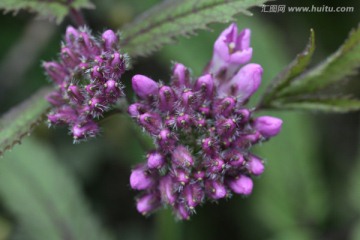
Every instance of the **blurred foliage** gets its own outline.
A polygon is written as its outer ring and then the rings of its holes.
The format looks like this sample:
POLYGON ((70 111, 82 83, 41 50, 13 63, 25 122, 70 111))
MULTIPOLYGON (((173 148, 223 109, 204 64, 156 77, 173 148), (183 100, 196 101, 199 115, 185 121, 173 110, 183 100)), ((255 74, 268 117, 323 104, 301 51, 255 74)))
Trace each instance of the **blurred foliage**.
POLYGON ((307 46, 303 52, 297 56, 295 60, 276 77, 260 103, 260 107, 286 109, 295 109, 319 111, 334 112, 346 112, 360 110, 360 100, 356 99, 351 99, 338 91, 332 93, 329 91, 323 92, 328 88, 337 84, 341 81, 345 81, 350 76, 356 75, 360 66, 360 24, 359 27, 351 32, 350 35, 343 45, 333 54, 317 66, 303 73, 310 61, 315 48, 314 39, 314 34, 312 30, 311 37, 307 46))
POLYGON ((123 39, 121 44, 130 55, 134 57, 139 56, 145 56, 160 48, 163 45, 172 43, 179 36, 187 36, 194 35, 196 30, 207 29, 209 24, 218 22, 225 23, 234 20, 233 15, 240 13, 250 14, 247 9, 253 6, 259 6, 265 2, 264 0, 233 0, 229 1, 209 0, 184 0, 182 1, 164 1, 141 15, 123 29, 123 39))
POLYGON ((81 192, 75 178, 69 174, 66 168, 58 163, 55 156, 50 147, 47 148, 44 144, 28 138, 18 150, 8 154, 0 163, 0 195, 5 205, 9 211, 15 215, 24 231, 23 239, 111 239, 107 235, 99 226, 97 221, 89 211, 86 202, 82 199, 81 192), (28 156, 31 151, 35 161, 29 161, 28 156))
POLYGON ((43 88, 36 93, 29 99, 17 106, 12 108, 10 111, 3 115, 0 121, 0 129, 1 133, 0 138, 0 156, 4 155, 4 152, 12 149, 15 144, 20 144, 23 137, 29 135, 33 128, 37 126, 42 119, 43 116, 49 108, 49 103, 45 99, 46 94, 50 92, 50 88, 43 88))
MULTIPOLYGON (((327 115, 299 113, 281 113, 276 111, 267 114, 280 117, 284 120, 284 128, 280 135, 256 149, 256 153, 267 160, 266 172, 255 182, 254 194, 246 198, 236 196, 231 200, 202 206, 189 222, 176 222, 168 210, 162 210, 147 219, 136 212, 134 197, 135 193, 131 191, 128 182, 131 167, 144 160, 145 152, 139 143, 127 117, 113 116, 101 123, 103 130, 102 137, 79 145, 73 145, 66 129, 60 128, 48 130, 44 123, 24 145, 0 159, 0 238, 12 235, 8 239, 27 239, 24 221, 28 221, 17 208, 25 209, 30 202, 41 208, 37 198, 12 197, 16 190, 22 196, 35 194, 26 182, 20 186, 17 177, 23 171, 33 173, 40 187, 60 211, 62 218, 75 228, 83 223, 84 233, 100 230, 94 215, 115 235, 115 239, 248 239, 288 239, 295 240, 320 239, 328 240, 359 239, 360 205, 358 200, 360 195, 359 117, 358 113, 340 115, 327 115), (88 220, 81 218, 78 223, 75 217, 77 210, 66 204, 81 198, 80 212, 89 205, 94 212, 88 220), (65 187, 55 187, 60 185, 64 176, 69 180, 65 187), (11 170, 19 164, 26 167, 21 170, 11 170), (13 186, 12 181, 17 181, 17 186, 13 186), (10 198, 16 200, 11 205, 10 198)), ((264 69, 263 83, 260 90, 250 103, 254 107, 270 82, 302 48, 308 37, 309 29, 314 29, 316 33, 316 51, 309 67, 325 58, 335 51, 345 39, 349 30, 357 25, 359 20, 360 1, 350 0, 345 2, 322 0, 291 1, 279 0, 268 4, 296 6, 354 6, 355 13, 290 13, 278 14, 262 13, 260 8, 249 9, 255 16, 249 17, 241 15, 237 17, 239 26, 252 28, 253 61, 261 64, 264 69)), ((123 76, 129 98, 133 98, 129 89, 131 77, 136 73, 147 75, 166 82, 170 75, 171 60, 181 62, 192 69, 194 76, 199 75, 210 58, 214 40, 225 26, 221 24, 211 24, 212 32, 199 31, 199 35, 188 38, 180 38, 178 42, 165 47, 151 57, 135 59, 133 69, 123 76)), ((0 112, 5 113, 12 106, 21 102, 38 88, 47 84, 39 65, 41 60, 55 59, 60 46, 59 42, 69 19, 65 19, 63 24, 47 40, 37 54, 38 61, 24 69, 23 77, 8 85, 8 75, 0 73, 0 112)), ((159 1, 127 0, 93 0, 97 10, 83 12, 93 30, 102 30, 106 26, 119 29, 159 1)), ((0 37, 0 70, 8 53, 22 39, 32 17, 22 11, 15 19, 9 15, 0 16, 0 23, 5 34, 0 37)), ((332 90, 351 93, 360 97, 360 81, 352 81, 345 85, 339 84, 332 90)), ((44 223, 32 218, 31 224, 52 225, 48 220, 44 223)), ((19 62, 27 54, 19 54, 17 58, 19 62)), ((42 219, 49 219, 48 214, 41 213, 42 219)), ((359 80, 359 74, 351 78, 359 80)), ((51 227, 43 232, 52 231, 51 227)))
POLYGON ((84 8, 94 8, 90 1, 86 0, 76 0, 72 1, 64 0, 54 0, 50 1, 34 0, 2 0, 0 3, 0 10, 2 10, 6 13, 9 12, 13 12, 17 13, 21 10, 26 10, 37 13, 40 17, 49 19, 54 20, 59 24, 68 13, 71 8, 77 9, 84 8))

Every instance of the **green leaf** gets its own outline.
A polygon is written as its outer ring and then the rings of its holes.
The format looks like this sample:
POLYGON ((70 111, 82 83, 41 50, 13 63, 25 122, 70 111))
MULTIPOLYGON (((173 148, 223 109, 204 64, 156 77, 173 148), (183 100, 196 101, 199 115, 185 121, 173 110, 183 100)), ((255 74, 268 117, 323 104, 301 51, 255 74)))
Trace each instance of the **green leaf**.
POLYGON ((344 113, 355 111, 360 111, 360 100, 356 99, 342 98, 326 98, 324 99, 309 99, 296 101, 292 102, 290 101, 276 102, 276 101, 272 103, 272 107, 282 109, 299 110, 319 111, 323 112, 344 113))
POLYGON ((286 68, 275 77, 271 84, 266 91, 264 95, 260 105, 265 105, 273 99, 277 92, 288 86, 294 78, 300 75, 306 68, 309 64, 314 52, 315 48, 315 33, 313 29, 310 29, 310 35, 308 43, 303 51, 299 54, 296 57, 286 68))
POLYGON ((249 15, 251 14, 247 9, 253 6, 259 6, 267 0, 230 0, 226 1, 222 0, 179 0, 177 1, 165 1, 142 15, 132 23, 126 26, 122 32, 123 34, 122 45, 130 55, 134 57, 139 56, 145 56, 158 49, 163 45, 171 43, 179 36, 188 36, 194 34, 196 30, 203 29, 208 29, 208 24, 217 22, 224 23, 234 20, 233 16, 238 13, 243 13, 249 15))
POLYGON ((37 13, 41 17, 50 18, 48 19, 54 20, 59 24, 68 13, 70 9, 93 8, 93 6, 89 0, 75 0, 71 1, 65 0, 0 0, 0 10, 4 10, 6 12, 14 12, 16 13, 21 10, 26 10, 37 13))
POLYGON ((360 24, 357 29, 351 32, 348 38, 340 48, 332 55, 316 67, 310 70, 296 79, 287 87, 278 93, 278 96, 292 96, 307 93, 313 93, 323 89, 339 81, 345 80, 348 77, 356 74, 360 66, 360 24))
POLYGON ((57 158, 55 153, 45 144, 36 141, 32 138, 28 138, 20 148, 10 153, 0 161, 0 194, 1 200, 9 211, 13 214, 20 228, 25 233, 26 239, 36 240, 41 239, 62 240, 60 239, 87 240, 106 240, 110 239, 107 233, 103 231, 99 224, 89 210, 88 205, 81 194, 81 190, 79 184, 69 171, 65 168, 57 158))
POLYGON ((45 100, 45 96, 50 92, 50 88, 42 88, 36 93, 27 100, 26 100, 3 115, 0 121, 0 156, 7 150, 11 149, 15 144, 19 144, 22 138, 30 134, 33 128, 40 123, 42 117, 48 110, 50 106, 48 102, 45 100))

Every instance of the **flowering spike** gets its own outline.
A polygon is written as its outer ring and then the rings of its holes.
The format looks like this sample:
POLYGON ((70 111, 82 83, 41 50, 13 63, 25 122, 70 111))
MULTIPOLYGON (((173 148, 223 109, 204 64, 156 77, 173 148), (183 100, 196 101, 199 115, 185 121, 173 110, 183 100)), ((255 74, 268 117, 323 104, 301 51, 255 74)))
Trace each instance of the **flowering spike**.
POLYGON ((143 99, 147 99, 151 97, 156 95, 158 91, 158 85, 156 82, 149 78, 145 76, 141 75, 135 75, 132 79, 132 85, 133 89, 138 96, 143 99))
POLYGON ((56 108, 48 116, 49 121, 55 124, 60 124, 64 123, 68 124, 75 140, 95 136, 99 131, 98 126, 94 121, 111 108, 124 95, 120 83, 121 74, 125 71, 126 62, 119 54, 120 51, 117 37, 113 37, 110 30, 104 32, 101 38, 96 38, 85 28, 79 30, 70 26, 66 28, 65 41, 61 47, 60 58, 58 62, 44 62, 43 66, 51 80, 57 85, 57 89, 47 97, 48 101, 56 108), (70 114, 71 117, 64 117, 64 109, 69 109, 76 114, 70 114), (120 70, 114 67, 114 64, 122 67, 120 70), (119 56, 116 59, 112 56, 119 56))
POLYGON ((139 98, 138 102, 130 106, 128 111, 154 140, 156 148, 148 154, 147 170, 150 174, 153 184, 142 191, 141 196, 152 194, 159 197, 161 204, 170 206, 179 219, 186 220, 195 212, 195 208, 202 203, 229 197, 234 193, 248 196, 252 191, 253 186, 252 177, 260 175, 264 170, 264 165, 261 159, 252 154, 250 150, 253 145, 266 140, 280 131, 279 122, 272 119, 258 117, 254 119, 252 115, 252 111, 244 105, 259 86, 261 80, 262 68, 256 64, 249 64, 241 68, 241 64, 247 62, 251 56, 250 39, 250 30, 244 30, 239 35, 236 25, 232 24, 228 29, 224 31, 217 41, 221 41, 226 52, 219 52, 216 47, 212 60, 204 74, 192 82, 187 68, 180 63, 175 64, 169 86, 160 85, 143 75, 136 75, 133 80, 133 87, 139 98))
POLYGON ((282 121, 281 119, 269 116, 261 116, 263 117, 259 117, 254 120, 254 128, 258 130, 264 137, 271 137, 275 136, 280 132, 282 125, 282 121))

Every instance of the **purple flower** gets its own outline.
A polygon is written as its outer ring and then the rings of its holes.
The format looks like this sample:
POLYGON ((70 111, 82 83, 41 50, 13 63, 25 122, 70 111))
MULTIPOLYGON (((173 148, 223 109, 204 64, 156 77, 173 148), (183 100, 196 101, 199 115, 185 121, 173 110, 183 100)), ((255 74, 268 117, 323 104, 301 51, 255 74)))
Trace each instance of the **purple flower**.
POLYGON ((245 106, 249 99, 257 90, 260 84, 263 70, 260 65, 252 63, 241 66, 250 60, 252 51, 250 47, 250 30, 246 29, 238 34, 237 25, 233 24, 220 35, 215 44, 213 58, 203 75, 197 78, 192 78, 184 64, 176 63, 173 68, 173 72, 168 85, 160 84, 145 76, 137 75, 133 77, 133 88, 139 98, 137 102, 129 106, 128 112, 133 119, 153 138, 156 148, 147 155, 147 163, 135 168, 131 175, 130 184, 134 190, 140 190, 144 199, 138 208, 139 213, 148 212, 158 208, 160 204, 170 206, 178 218, 186 220, 194 213, 196 207, 208 201, 214 202, 224 198, 230 198, 233 194, 250 195, 253 189, 253 177, 261 175, 265 169, 262 159, 251 153, 251 147, 256 144, 267 140, 279 133, 282 123, 280 119, 265 116, 253 118, 254 109, 250 109, 245 106))
POLYGON ((111 30, 106 30, 100 38, 96 38, 85 28, 76 29, 70 26, 66 29, 65 42, 62 44, 59 61, 44 62, 43 66, 48 76, 58 88, 47 96, 47 100, 54 106, 48 117, 49 123, 53 125, 63 124, 68 125, 75 142, 90 137, 96 136, 99 132, 99 127, 95 120, 102 116, 105 112, 109 111, 112 107, 124 94, 122 90, 123 87, 120 81, 121 76, 126 70, 128 63, 127 56, 120 53, 119 42, 118 35, 111 30))
POLYGON ((253 124, 255 129, 256 129, 265 137, 271 137, 275 136, 280 132, 282 125, 282 121, 281 119, 269 116, 262 116, 255 119, 253 124))
POLYGON ((252 56, 252 49, 250 46, 250 38, 251 32, 249 29, 245 29, 239 33, 237 26, 234 22, 228 28, 223 31, 215 42, 214 47, 214 51, 212 59, 208 67, 207 72, 214 74, 215 77, 224 80, 226 80, 232 77, 238 70, 242 64, 249 62, 252 56))

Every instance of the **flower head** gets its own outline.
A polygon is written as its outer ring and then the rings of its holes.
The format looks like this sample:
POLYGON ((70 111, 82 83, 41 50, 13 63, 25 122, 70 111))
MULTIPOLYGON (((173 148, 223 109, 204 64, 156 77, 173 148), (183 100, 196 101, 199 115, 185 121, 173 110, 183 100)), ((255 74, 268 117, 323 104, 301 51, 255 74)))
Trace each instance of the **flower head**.
POLYGON ((59 61, 44 62, 43 66, 47 74, 57 87, 57 89, 46 97, 47 99, 54 107, 52 111, 48 116, 48 120, 51 125, 56 125, 63 124, 68 125, 75 141, 98 135, 99 128, 95 120, 100 117, 107 111, 124 95, 120 78, 127 68, 128 62, 127 56, 120 52, 118 35, 111 30, 106 30, 100 37, 96 38, 85 28, 76 29, 70 26, 66 29, 65 40, 61 48, 59 61))
MULTIPOLYGON (((233 193, 246 196, 252 193, 253 185, 253 176, 261 175, 264 170, 264 161, 250 152, 252 146, 260 142, 266 141, 280 132, 282 120, 272 117, 253 117, 254 109, 247 108, 245 104, 259 87, 263 70, 259 64, 249 64, 239 67, 245 61, 237 62, 238 70, 225 82, 210 71, 195 79, 192 79, 187 68, 183 65, 178 63, 174 64, 173 73, 169 85, 158 83, 148 77, 140 75, 134 76, 132 82, 134 91, 140 99, 129 107, 128 112, 146 132, 152 136, 157 147, 147 155, 147 163, 136 167, 130 176, 131 187, 136 190, 141 190, 142 202, 146 202, 146 206, 137 210, 146 215, 162 205, 170 205, 178 218, 187 219, 194 213, 197 206, 208 201, 217 201, 224 198, 229 198, 233 193)), ((235 51, 245 51, 249 46, 247 32, 238 35, 236 26, 233 25, 222 33, 221 37, 227 45, 233 41, 237 44, 231 52, 225 54, 231 55, 235 51)), ((228 68, 236 63, 229 58, 226 63, 228 68)))

